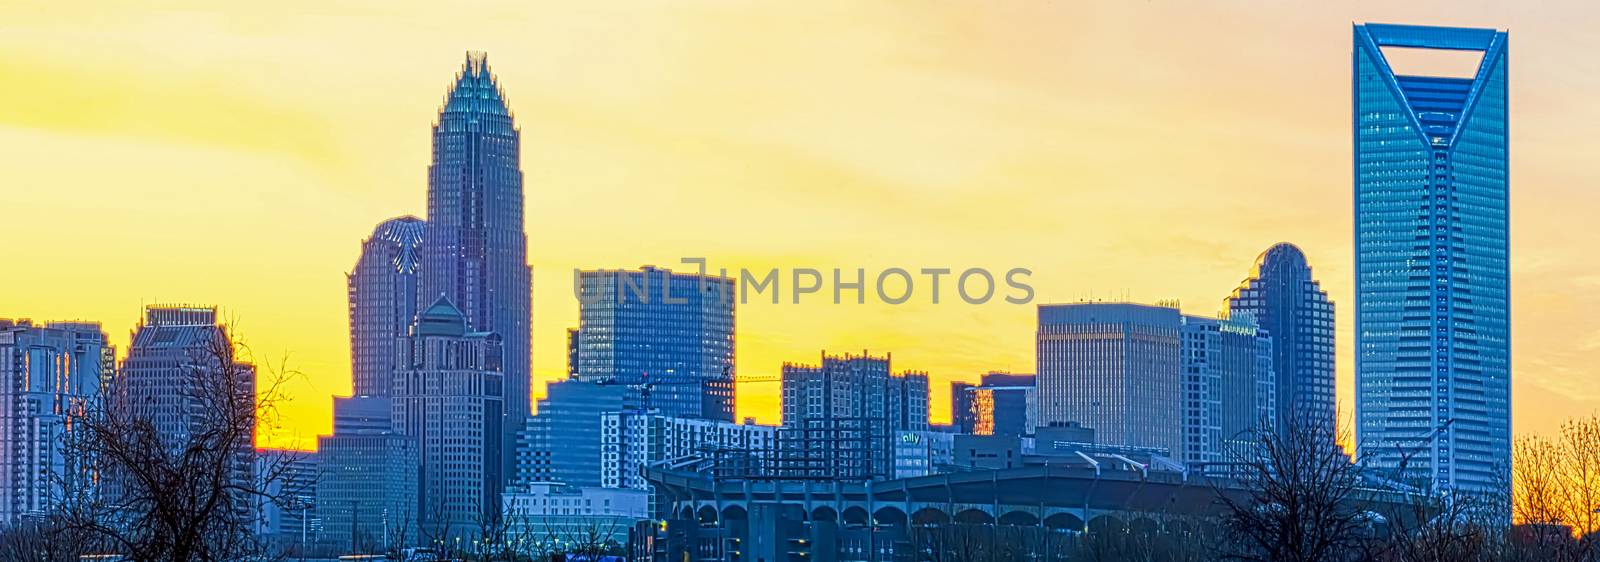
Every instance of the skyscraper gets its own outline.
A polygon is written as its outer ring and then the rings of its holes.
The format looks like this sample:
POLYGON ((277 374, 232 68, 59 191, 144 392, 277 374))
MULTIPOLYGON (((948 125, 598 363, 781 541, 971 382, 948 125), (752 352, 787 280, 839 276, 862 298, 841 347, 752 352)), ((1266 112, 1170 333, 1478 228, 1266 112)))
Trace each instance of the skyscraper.
POLYGON ((1228 317, 1240 319, 1248 317, 1273 337, 1273 366, 1277 376, 1276 394, 1278 429, 1283 432, 1296 416, 1307 416, 1304 421, 1327 429, 1327 440, 1332 443, 1336 426, 1334 305, 1315 279, 1304 255, 1297 246, 1281 242, 1259 255, 1252 273, 1225 301, 1228 317))
POLYGON ((419 277, 420 253, 425 223, 416 217, 406 216, 388 220, 378 225, 371 236, 363 242, 361 255, 347 279, 353 386, 352 394, 359 396, 388 396, 392 390, 399 345, 414 320, 419 306, 419 277))
POLYGON ((735 335, 734 280, 724 277, 679 273, 649 266, 636 270, 603 270, 579 272, 578 287, 580 325, 577 335, 577 380, 643 386, 646 408, 666 416, 734 421, 734 341, 735 335))
POLYGON ((1356 300, 1356 441, 1358 454, 1378 470, 1406 470, 1395 477, 1470 490, 1507 492, 1503 476, 1510 463, 1510 364, 1508 74, 1507 33, 1498 30, 1367 24, 1353 28, 1353 103, 1356 300), (1424 76, 1392 69, 1386 51, 1397 48, 1481 52, 1476 71, 1469 76, 1424 76))
MULTIPOLYGON (((160 444, 172 454, 198 456, 223 469, 221 478, 206 477, 195 485, 225 487, 239 521, 253 520, 256 498, 252 493, 255 470, 256 369, 235 355, 235 348, 226 326, 218 323, 216 307, 149 306, 133 335, 129 351, 118 372, 116 390, 108 398, 121 415, 150 423, 160 444)), ((155 492, 135 487, 140 492, 155 492)))
POLYGON ((420 313, 404 348, 392 400, 393 430, 414 440, 419 455, 419 520, 425 533, 470 536, 499 508, 499 495, 503 488, 501 340, 497 334, 472 330, 464 314, 443 297, 420 313))
POLYGON ((421 255, 421 302, 430 303, 444 295, 462 311, 473 330, 496 333, 503 340, 506 428, 519 428, 530 411, 530 276, 524 227, 523 177, 520 168, 520 132, 484 54, 470 54, 445 99, 433 128, 433 145, 427 202, 428 215, 421 255))
POLYGON ((65 450, 66 432, 100 403, 102 383, 113 373, 114 352, 99 324, 75 323, 49 323, 39 327, 26 320, 18 321, 0 319, 0 527, 16 523, 21 516, 43 514, 54 508, 65 486, 88 486, 87 468, 65 450))

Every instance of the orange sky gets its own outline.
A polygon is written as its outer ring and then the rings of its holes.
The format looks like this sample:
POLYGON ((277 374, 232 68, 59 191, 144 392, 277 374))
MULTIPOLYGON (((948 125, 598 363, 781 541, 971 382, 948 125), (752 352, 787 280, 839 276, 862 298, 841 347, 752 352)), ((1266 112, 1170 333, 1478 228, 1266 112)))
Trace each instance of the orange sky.
MULTIPOLYGON (((856 2, 519 2, 458 4, 292 1, 227 9, 196 1, 86 3, 16 0, 0 5, 0 236, 0 317, 101 320, 122 347, 145 302, 222 304, 261 359, 283 356, 303 372, 272 445, 302 445, 330 428, 330 396, 350 390, 344 276, 374 224, 393 215, 424 213, 430 122, 465 50, 487 50, 522 127, 530 260, 535 267, 534 371, 545 379, 564 372, 565 329, 577 323, 570 269, 676 264, 682 256, 706 256, 714 268, 1030 267, 1040 303, 1095 298, 1180 299, 1189 313, 1212 314, 1263 249, 1280 240, 1300 244, 1339 306, 1340 399, 1351 401, 1350 23, 1363 20, 1511 29, 1515 430, 1543 432, 1600 406, 1600 262, 1593 249, 1600 114, 1600 12, 1587 3, 1442 2, 1401 7, 1260 2, 856 2)), ((748 305, 738 311, 738 370, 745 376, 775 374, 783 361, 815 361, 820 350, 893 352, 895 367, 933 372, 938 420, 947 417, 947 382, 994 369, 1033 370, 1033 306, 959 304, 844 305, 816 304, 748 305)), ((741 386, 740 413, 776 421, 774 384, 741 386)))

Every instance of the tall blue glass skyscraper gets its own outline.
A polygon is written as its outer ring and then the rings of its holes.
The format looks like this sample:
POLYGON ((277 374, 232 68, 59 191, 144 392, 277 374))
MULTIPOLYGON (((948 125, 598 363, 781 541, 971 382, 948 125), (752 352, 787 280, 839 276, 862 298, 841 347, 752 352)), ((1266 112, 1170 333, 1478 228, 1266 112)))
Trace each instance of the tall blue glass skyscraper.
POLYGON ((1354 26, 1353 92, 1356 300, 1356 435, 1359 454, 1379 470, 1394 470, 1396 478, 1467 490, 1506 491, 1510 453, 1507 33, 1497 30, 1368 24, 1354 26), (1483 55, 1475 74, 1469 77, 1398 75, 1385 59, 1386 48, 1470 51, 1483 55))
POLYGON ((443 295, 466 315, 471 331, 496 333, 503 339, 506 428, 519 428, 530 411, 530 359, 531 285, 524 227, 523 177, 520 168, 520 132, 483 54, 470 54, 444 102, 433 130, 433 150, 429 176, 427 228, 424 235, 420 302, 431 303, 443 295))
POLYGON ((639 270, 601 270, 580 272, 575 284, 580 302, 580 327, 576 336, 576 380, 630 385, 646 392, 643 406, 669 416, 734 421, 734 280, 722 276, 673 273, 665 268, 645 267, 639 270))

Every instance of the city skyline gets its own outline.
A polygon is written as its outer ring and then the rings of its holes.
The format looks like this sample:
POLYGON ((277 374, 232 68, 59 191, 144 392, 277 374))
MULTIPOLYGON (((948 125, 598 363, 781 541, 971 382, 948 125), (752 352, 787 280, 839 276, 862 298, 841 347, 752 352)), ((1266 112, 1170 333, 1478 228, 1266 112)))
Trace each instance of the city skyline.
MULTIPOLYGON (((802 37, 763 38, 782 66, 811 81, 893 70, 850 95, 827 87, 822 102, 798 105, 759 80, 728 80, 749 102, 686 86, 661 72, 678 65, 703 74, 768 68, 747 56, 700 52, 706 45, 659 30, 662 14, 641 14, 628 24, 668 44, 635 76, 648 41, 621 42, 592 53, 519 48, 505 27, 485 38, 446 36, 414 46, 385 43, 403 63, 377 60, 358 77, 339 64, 269 57, 282 38, 262 30, 264 46, 235 40, 172 68, 148 69, 129 59, 177 48, 147 35, 196 16, 200 35, 230 24, 228 17, 171 15, 138 20, 123 33, 83 46, 85 66, 43 62, 2 38, 0 76, 40 84, 45 94, 93 79, 138 86, 100 95, 121 103, 77 118, 48 110, 58 98, 27 90, 2 94, 0 145, 18 159, 20 218, 0 232, 12 240, 47 231, 66 211, 95 223, 19 248, 11 260, 35 272, 0 282, 2 316, 101 321, 120 351, 141 304, 171 299, 223 306, 262 361, 287 351, 306 376, 286 414, 300 435, 272 437, 264 445, 302 444, 331 429, 330 397, 351 390, 342 282, 363 238, 384 218, 422 213, 429 107, 465 48, 488 49, 523 130, 529 261, 535 265, 533 348, 536 381, 565 375, 564 330, 578 323, 570 271, 654 264, 685 271, 680 256, 707 256, 712 267, 1028 266, 1041 304, 1112 294, 1136 302, 1179 297, 1187 314, 1213 315, 1260 249, 1284 240, 1301 246, 1338 309, 1338 394, 1347 418, 1351 404, 1352 284, 1349 202, 1349 20, 1509 28, 1531 38, 1549 23, 1516 11, 1448 22, 1416 10, 1262 15, 1232 28, 1244 34, 1223 49, 1276 38, 1261 29, 1288 22, 1312 26, 1317 44, 1293 53, 1251 53, 1228 64, 1294 75, 1292 80, 1229 85, 1185 68, 1184 34, 1139 47, 1149 36, 1121 18, 1183 19, 1186 13, 1105 7, 1087 14, 1113 24, 1090 35, 1133 31, 1122 57, 1155 65, 1123 78, 1071 51, 1076 43, 1033 25, 1015 43, 979 33, 957 45, 923 33, 971 14, 933 11, 890 30, 902 48, 861 33, 844 37, 864 58, 790 51, 802 37), (302 86, 346 112, 369 131, 354 138, 299 93, 263 94, 282 85, 258 82, 308 63, 302 86), (959 47, 1017 57, 983 73, 960 55, 939 64, 923 57, 959 47), (162 80, 224 94, 213 100, 165 103, 162 80), (87 280, 71 249, 90 240, 104 249, 92 270, 122 273, 87 280), (237 59, 265 66, 230 70, 221 84, 207 75, 237 59), (1119 148, 1089 148, 1069 139, 1082 133, 1119 148), (192 259, 160 250, 175 243, 199 247, 192 259), (170 169, 187 155, 216 158, 187 169, 170 169), (1075 86, 1087 90, 1055 103, 1042 98, 1075 86), (86 154, 103 166, 61 169, 86 154), (161 268, 202 268, 203 275, 160 274, 161 268), (841 217, 820 213, 841 200, 851 208, 841 217), (595 237, 582 219, 622 235, 595 237), (1293 209, 1233 199, 1296 201, 1293 209), (1036 104, 1034 113, 998 108, 1012 102, 1036 104), (1162 94, 1112 99, 1141 86, 1162 94), (728 156, 750 169, 706 164, 728 156), (1230 98, 1203 116, 1184 112, 1230 98), (1174 100, 1166 93, 1196 91, 1197 100, 1174 100), (962 111, 936 112, 937 102, 956 103, 962 111), (1088 116, 1083 108, 1106 110, 1116 119, 1088 116), (304 136, 272 137, 295 124, 304 136), (141 47, 125 55, 108 52, 116 45, 141 47), (1201 122, 1181 132, 1179 117, 1201 122), (1135 171, 1149 157, 1163 165, 1135 171), (658 113, 679 106, 687 116, 658 113), (916 90, 935 99, 907 99, 916 90)), ((1576 99, 1600 89, 1591 79, 1562 76, 1567 92, 1543 86, 1559 57, 1533 55, 1552 46, 1523 39, 1515 103, 1518 174, 1512 272, 1517 304, 1513 397, 1547 407, 1513 409, 1515 431, 1550 431, 1559 420, 1600 406, 1584 367, 1600 357, 1600 323, 1581 314, 1593 308, 1600 267, 1581 253, 1581 205, 1566 204, 1594 173, 1562 162, 1594 147, 1554 121, 1586 122, 1576 99)), ((737 356, 741 375, 777 374, 782 361, 829 349, 891 350, 902 368, 932 372, 936 412, 946 413, 948 382, 995 370, 1030 370, 1034 306, 741 305, 737 356)), ((776 423, 776 384, 742 384, 738 414, 776 423)), ((1019 8, 964 25, 996 31, 1044 16, 1019 8)), ((67 41, 48 22, 24 17, 35 41, 67 41)), ((699 12, 686 17, 776 25, 753 15, 699 12)))

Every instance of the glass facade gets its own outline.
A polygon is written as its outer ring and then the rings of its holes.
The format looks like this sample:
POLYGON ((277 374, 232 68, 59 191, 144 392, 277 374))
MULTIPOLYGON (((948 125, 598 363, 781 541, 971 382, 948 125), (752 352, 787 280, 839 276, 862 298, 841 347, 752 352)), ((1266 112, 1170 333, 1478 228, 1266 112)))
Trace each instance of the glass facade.
POLYGON ((576 339, 577 380, 616 383, 641 387, 645 407, 662 415, 734 421, 735 287, 731 278, 674 273, 666 269, 647 267, 637 270, 600 270, 579 272, 576 285, 580 302, 580 324, 576 339))
POLYGON ((406 336, 420 306, 418 290, 420 255, 425 223, 416 217, 407 216, 388 220, 378 225, 371 237, 363 242, 361 256, 347 279, 353 387, 352 394, 358 396, 386 396, 391 392, 401 338, 406 336))
POLYGON ((1366 24, 1354 26, 1353 82, 1356 302, 1356 433, 1358 454, 1376 468, 1397 471, 1396 477, 1443 487, 1506 492, 1510 455, 1510 371, 1507 89, 1507 33, 1495 30, 1366 24), (1384 47, 1481 51, 1481 63, 1472 77, 1405 76, 1395 73, 1384 57, 1384 47))
POLYGON ((604 415, 636 410, 635 393, 627 386, 568 379, 548 384, 546 397, 539 401, 537 414, 530 418, 517 448, 517 476, 515 485, 524 487, 534 482, 557 482, 577 486, 602 486, 603 455, 602 424, 604 415))
POLYGON ((503 340, 507 427, 520 427, 531 409, 530 374, 531 272, 527 261, 522 172, 520 168, 520 132, 483 54, 470 54, 445 100, 433 129, 432 162, 429 168, 428 225, 424 235, 420 302, 429 303, 443 295, 463 311, 473 330, 497 333, 503 340))
POLYGON ((1307 423, 1317 424, 1328 429, 1327 439, 1331 446, 1335 438, 1336 419, 1335 370, 1335 330, 1334 305, 1312 275, 1312 271, 1302 251, 1291 243, 1276 244, 1259 256, 1252 273, 1226 300, 1226 309, 1230 318, 1251 319, 1272 337, 1273 364, 1277 378, 1276 392, 1278 429, 1284 432, 1293 416, 1305 416, 1307 423))
POLYGON ((986 435, 995 434, 1031 435, 1038 424, 1037 402, 1035 398, 1035 377, 1031 374, 1017 374, 995 371, 981 375, 979 383, 953 382, 951 386, 952 416, 952 426, 961 433, 986 435))

